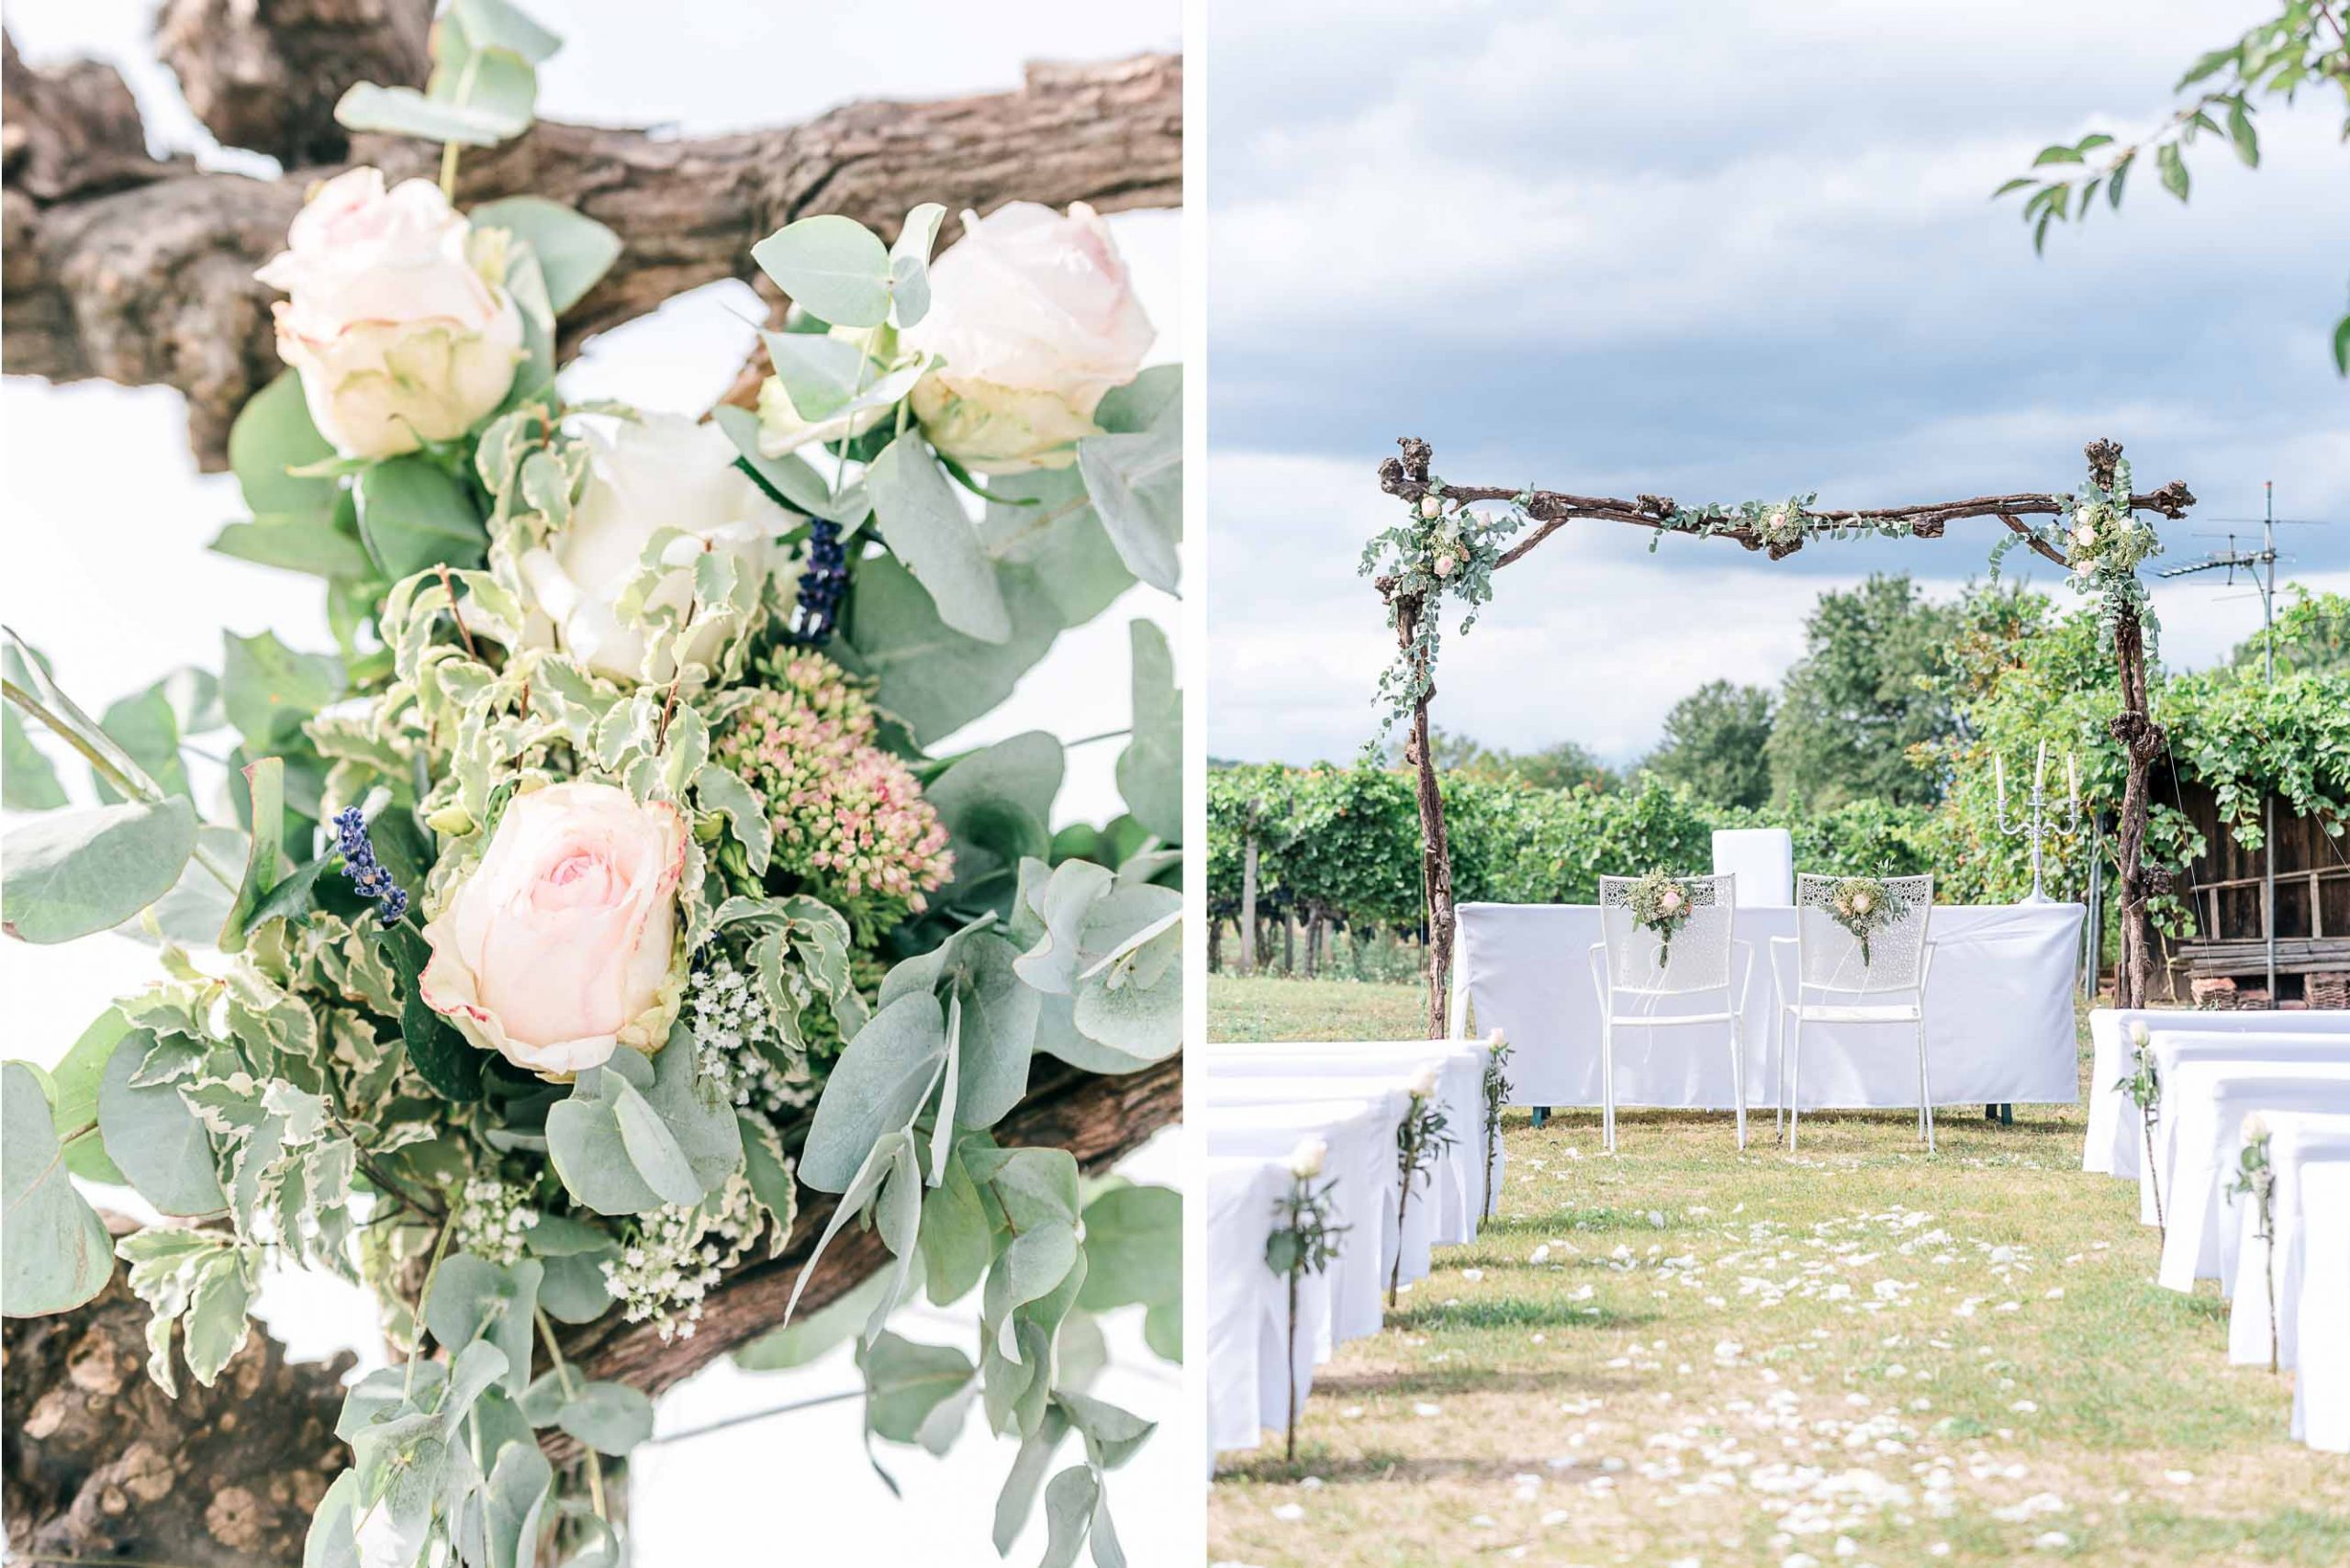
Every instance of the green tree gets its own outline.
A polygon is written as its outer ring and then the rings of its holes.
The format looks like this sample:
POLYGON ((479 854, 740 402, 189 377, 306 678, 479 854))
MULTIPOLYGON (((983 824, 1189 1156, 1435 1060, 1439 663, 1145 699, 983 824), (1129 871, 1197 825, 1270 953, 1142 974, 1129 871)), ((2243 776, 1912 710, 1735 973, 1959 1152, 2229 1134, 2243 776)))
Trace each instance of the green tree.
POLYGON ((1716 679, 1677 701, 1664 719, 1662 743, 1645 766, 1668 784, 1684 786, 1700 800, 1725 807, 1760 807, 1771 795, 1770 767, 1765 749, 1771 737, 1775 703, 1768 689, 1716 679))
POLYGON ((1960 622, 1954 608, 1930 604, 1908 575, 1877 575, 1854 590, 1823 592, 1806 623, 1807 655, 1790 671, 1767 748, 1774 799, 1827 808, 1861 797, 1898 804, 1931 804, 1940 795, 1939 778, 1911 757, 1911 747, 1932 747, 1953 733, 1954 716, 1948 692, 1949 651, 1960 622))
MULTIPOLYGON (((1440 775, 1485 780, 1516 779, 1539 790, 1561 790, 1586 786, 1604 790, 1621 788, 1623 777, 1573 740, 1561 740, 1536 752, 1521 753, 1486 745, 1470 737, 1456 735, 1431 726, 1431 755, 1440 775)), ((1404 767, 1403 738, 1398 736, 1387 745, 1384 760, 1390 767, 1404 767)))
MULTIPOLYGON (((2350 107, 2350 30, 2344 20, 2344 0, 2278 0, 2277 13, 2246 30, 2234 43, 2204 54, 2188 68, 2172 91, 2186 95, 2164 124, 2144 140, 2125 143, 2101 131, 2046 147, 2034 158, 2034 172, 2009 180, 1996 195, 2030 191, 2021 211, 2038 250, 2053 222, 2086 220, 2101 190, 2109 207, 2119 209, 2130 174, 2143 157, 2152 160, 2163 188, 2184 204, 2192 185, 2186 152, 2201 136, 2226 141, 2241 163, 2255 169, 2261 157, 2255 118, 2264 103, 2292 105, 2303 90, 2350 107)), ((2333 328, 2333 348, 2339 373, 2350 377, 2350 314, 2344 314, 2333 328)), ((2344 120, 2344 140, 2350 142, 2350 120, 2344 120)))
MULTIPOLYGON (((2277 610, 2274 632, 2277 666, 2280 674, 2350 673, 2350 598, 2330 593, 2312 594, 2304 586, 2288 585, 2294 598, 2277 610)), ((2240 667, 2256 671, 2263 667, 2266 633, 2255 633, 2234 649, 2230 661, 2240 667)))

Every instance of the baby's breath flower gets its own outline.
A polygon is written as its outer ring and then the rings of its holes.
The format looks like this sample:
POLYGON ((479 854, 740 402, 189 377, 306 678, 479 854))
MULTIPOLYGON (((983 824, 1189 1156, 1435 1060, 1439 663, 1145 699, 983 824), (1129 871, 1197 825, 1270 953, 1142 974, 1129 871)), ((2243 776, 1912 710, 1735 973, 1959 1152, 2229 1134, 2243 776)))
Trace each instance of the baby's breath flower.
POLYGON ((747 1181, 737 1172, 719 1193, 693 1206, 668 1204, 639 1217, 636 1234, 617 1260, 606 1260, 600 1268, 626 1322, 652 1322, 664 1341, 691 1338, 702 1316, 704 1300, 728 1269, 739 1262, 763 1230, 747 1181))
POLYGON ((730 958, 721 957, 692 977, 686 1002, 686 1020, 696 1047, 699 1074, 715 1081, 736 1107, 754 1111, 772 1121, 812 1103, 816 1092, 802 1051, 790 1047, 778 1028, 768 1001, 730 958))
POLYGON ((522 1257, 529 1229, 537 1225, 541 1215, 527 1203, 527 1190, 494 1177, 476 1176, 468 1180, 461 1191, 453 1213, 453 1242, 457 1249, 502 1266, 514 1263, 522 1257))

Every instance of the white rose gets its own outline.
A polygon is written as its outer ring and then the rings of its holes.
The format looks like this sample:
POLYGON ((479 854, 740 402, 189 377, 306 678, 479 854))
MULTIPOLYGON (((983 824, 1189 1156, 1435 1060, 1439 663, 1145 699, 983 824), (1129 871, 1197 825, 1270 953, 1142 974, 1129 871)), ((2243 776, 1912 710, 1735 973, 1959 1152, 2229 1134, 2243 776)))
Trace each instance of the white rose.
POLYGON ((474 230, 431 182, 410 179, 387 191, 381 171, 361 166, 322 185, 290 226, 286 249, 255 273, 258 280, 290 296, 273 306, 279 355, 300 375, 307 406, 319 431, 346 457, 380 457, 416 450, 423 440, 453 440, 503 402, 523 355, 521 315, 503 286, 503 235, 474 230))
POLYGON ((2097 531, 2093 521, 2083 521, 2075 529, 2074 537, 2076 543, 2083 545, 2094 544, 2097 537, 2097 531))
POLYGON ((2129 1036, 2132 1044, 2143 1049, 2148 1043, 2150 1036, 2147 1025, 2142 1021, 2136 1021, 2132 1023, 2129 1028, 2129 1036))
POLYGON ((2259 1111, 2254 1111, 2245 1115, 2241 1125, 2244 1138, 2247 1143, 2258 1141, 2268 1137, 2270 1130, 2265 1114, 2259 1111))
POLYGON ((1317 1137, 1309 1137, 1298 1142, 1289 1158, 1288 1168, 1291 1174, 1299 1180, 1310 1180, 1322 1174, 1327 1154, 1326 1141, 1317 1137))
POLYGON ((1505 1034, 1502 1028, 1497 1027, 1491 1031, 1487 1043, 1489 1050, 1498 1051, 1505 1047, 1507 1043, 1505 1034))
MULTIPOLYGON (((516 564, 529 616, 525 644, 558 646, 592 671, 624 680, 667 680, 672 668, 648 670, 645 634, 620 620, 616 606, 653 535, 664 527, 680 530, 691 538, 673 543, 663 561, 667 572, 645 606, 681 610, 691 602, 693 561, 712 550, 733 554, 743 568, 764 577, 775 562, 774 533, 781 520, 772 504, 734 465, 735 449, 722 431, 677 415, 650 414, 587 430, 590 451, 587 482, 568 523, 520 555, 516 564)), ((737 628, 714 620, 688 632, 677 650, 685 661, 712 666, 737 628)))
POLYGON ((1438 1073, 1437 1068, 1429 1067, 1422 1070, 1408 1082, 1407 1091, 1415 1099, 1425 1101, 1434 1097, 1438 1082, 1438 1073))
POLYGON ((1448 577, 1452 573, 1455 564, 1454 557, 1448 554, 1437 556, 1432 564, 1432 569, 1435 575, 1440 578, 1448 577))
POLYGON ((901 335, 904 345, 945 362, 912 393, 912 409, 937 450, 979 474, 1002 474, 1069 465, 1076 440, 1100 432, 1092 418, 1104 394, 1133 380, 1155 336, 1110 230, 1091 207, 1078 202, 1065 217, 1035 203, 1014 202, 986 217, 964 213, 965 235, 930 267, 931 306, 921 320, 901 335))
POLYGON ((608 784, 576 780, 520 794, 507 805, 479 861, 448 890, 424 933, 432 955, 419 981, 425 1003, 449 1018, 471 1043, 542 1075, 572 1073, 604 1063, 621 1045, 653 1055, 665 1044, 685 985, 687 958, 678 936, 677 890, 686 856, 687 828, 680 812, 666 801, 639 803, 628 790, 608 784))
POLYGON ((1424 496, 1420 503, 1420 512, 1423 517, 1431 520, 1441 516, 1444 509, 1442 499, 1438 496, 1431 494, 1424 496))

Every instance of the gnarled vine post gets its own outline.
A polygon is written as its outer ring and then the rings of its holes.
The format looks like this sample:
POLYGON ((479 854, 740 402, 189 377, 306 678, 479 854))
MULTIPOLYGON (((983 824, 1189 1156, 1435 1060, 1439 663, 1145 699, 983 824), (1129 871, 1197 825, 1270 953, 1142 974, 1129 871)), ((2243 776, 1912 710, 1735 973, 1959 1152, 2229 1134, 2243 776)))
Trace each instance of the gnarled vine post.
MULTIPOLYGON (((1996 518, 2022 544, 2060 567, 2073 569, 2074 554, 2024 518, 2065 516, 2071 498, 2030 491, 1865 510, 1819 510, 1807 500, 1684 509, 1671 498, 1646 494, 1628 499, 1509 487, 1466 486, 1441 481, 1432 474, 1433 451, 1427 442, 1407 436, 1379 469, 1382 488, 1430 518, 1480 502, 1505 502, 1533 530, 1488 558, 1487 573, 1512 565, 1571 521, 1619 521, 1662 532, 1725 538, 1777 560, 1794 554, 1813 535, 1845 531, 1927 539, 1941 538, 1953 520, 1996 518)), ((2143 615, 2136 601, 2109 601, 2109 617, 2122 706, 2108 726, 2123 751, 2126 774, 2117 834, 2121 951, 2115 980, 2115 1005, 2142 1006, 2152 989, 2154 963, 2148 899, 2168 890, 2168 872, 2144 864, 2153 763, 2164 749, 2164 734, 2152 719, 2143 615)), ((1430 928, 1429 1037, 1442 1037, 1454 934, 1453 880, 1440 790, 1428 745, 1429 707, 1434 692, 1430 643, 1417 635, 1425 619, 1441 612, 1428 592, 1454 571, 1449 563, 1436 575, 1416 570, 1375 578, 1406 665, 1395 688, 1409 695, 1411 762, 1423 835, 1423 889, 1430 928)), ((2196 502, 2187 486, 2176 480, 2152 492, 2113 497, 2116 509, 2180 520, 2196 502)), ((2086 447, 2091 486, 2103 492, 2118 485, 2122 450, 2101 439, 2086 447)))

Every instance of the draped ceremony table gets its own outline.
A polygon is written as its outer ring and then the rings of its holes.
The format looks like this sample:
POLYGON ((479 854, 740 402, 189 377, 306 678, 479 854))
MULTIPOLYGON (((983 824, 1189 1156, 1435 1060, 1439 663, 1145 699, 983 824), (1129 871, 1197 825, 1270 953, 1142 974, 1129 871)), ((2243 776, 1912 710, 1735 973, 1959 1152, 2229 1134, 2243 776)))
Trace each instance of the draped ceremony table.
MULTIPOLYGON (((1933 907, 1928 932, 1936 950, 1925 1002, 1931 1083, 1937 1103, 2074 1103, 2080 1097, 2073 1002, 2084 909, 2076 903, 1933 907)), ((1599 1105, 1601 1005, 1586 955, 1601 935, 1597 906, 1472 903, 1459 909, 1450 1034, 1466 1037, 1472 1008, 1479 1035, 1501 1026, 1512 1044, 1512 1103, 1553 1106, 1599 1105)), ((1812 1024, 1804 1028, 1804 1108, 1915 1107, 1918 1067, 1908 1026, 1812 1024)), ((1734 1101, 1729 1054, 1721 1038, 1699 1027, 1651 1030, 1618 1025, 1615 1038, 1617 1103, 1729 1110, 1734 1101)), ((1796 935, 1796 912, 1792 906, 1742 905, 1736 912, 1734 936, 1753 948, 1753 973, 1740 1009, 1750 1107, 1772 1105, 1774 1003, 1770 938, 1796 935)), ((1719 1011, 1719 992, 1675 1000, 1679 1012, 1719 1011)), ((1780 949, 1783 979, 1793 997, 1793 949, 1780 949)))
POLYGON ((1400 1280, 1416 1281, 1429 1272, 1431 1247, 1436 1243, 1441 1206, 1431 1201, 1434 1171, 1416 1184, 1411 1204, 1404 1204, 1393 1130, 1403 1122, 1411 1097, 1400 1084, 1403 1075, 1293 1078, 1238 1078, 1223 1080, 1203 1073, 1192 1081, 1192 1102, 1206 1106, 1211 1132, 1217 1126, 1216 1113, 1226 1109, 1312 1108, 1330 1101, 1371 1103, 1379 1106, 1385 1131, 1386 1197, 1378 1249, 1390 1274, 1382 1274, 1382 1284, 1393 1274, 1399 1254, 1402 1260, 1400 1280))
MULTIPOLYGON (((1396 1230, 1397 1178, 1391 1110, 1384 1099, 1328 1102, 1313 1105, 1204 1105, 1191 1118, 1203 1126, 1209 1157, 1250 1156, 1287 1160, 1298 1142, 1308 1136, 1323 1137, 1328 1147, 1324 1177, 1336 1183, 1330 1196, 1331 1222, 1347 1227, 1332 1267, 1331 1316, 1315 1348, 1317 1361, 1326 1359, 1338 1340, 1377 1333, 1382 1326, 1383 1294, 1393 1256, 1388 1249, 1396 1230)), ((1259 1245, 1270 1228, 1270 1218, 1257 1233, 1259 1245)), ((1211 1292, 1222 1287, 1211 1277, 1211 1292)))
POLYGON ((2273 1311, 2277 1363, 2281 1371, 2296 1366, 2306 1173, 2316 1165, 2350 1162, 2350 1114, 2273 1113, 2266 1116, 2270 1133, 2269 1159, 2273 1177, 2269 1241, 2260 1240, 2257 1204, 2239 1203, 2238 1260, 2230 1309, 2230 1358, 2232 1362, 2266 1365, 2270 1360, 2271 1315, 2273 1311))
POLYGON ((1213 1043, 1193 1049, 1190 1059, 1199 1066, 1193 1083, 1209 1085, 1211 1093, 1223 1092, 1223 1086, 1256 1080, 1337 1079, 1373 1075, 1389 1087, 1430 1066, 1439 1070, 1438 1100, 1455 1143, 1435 1165, 1435 1189, 1426 1196, 1432 1202, 1433 1241, 1441 1246, 1472 1241, 1485 1203, 1483 1081, 1486 1051, 1480 1042, 1419 1040, 1389 1042, 1213 1043))
POLYGON ((2225 1294, 2232 1292, 2237 1233, 2234 1201, 2226 1192, 2237 1170, 2244 1117, 2253 1112, 2350 1113, 2350 1063, 2268 1064, 2223 1061, 2185 1061, 2176 1070, 2176 1128, 2163 1194, 2165 1224, 2157 1283, 2178 1292, 2191 1292, 2198 1278, 2218 1279, 2225 1294))
POLYGON ((2302 1208, 2306 1218, 2300 1233, 2299 1360, 2296 1368, 2290 1434, 2314 1450, 2350 1454, 2350 1163, 2328 1161, 2303 1168, 2302 1208))
POLYGON ((2142 1022, 2154 1028, 2191 1029, 2198 1032, 2285 1033, 2350 1035, 2350 1011, 2312 1009, 2250 1012, 2203 1012, 2178 1008, 2124 1010, 2099 1007, 2089 1014, 2093 1055, 2083 1169, 2130 1180, 2140 1176, 2142 1137, 2137 1110, 2117 1086, 2130 1071, 2129 1025, 2142 1022))
MULTIPOLYGON (((2350 1036, 2302 1035, 2271 1031, 2240 1034, 2150 1028, 2147 1047, 2155 1063, 2159 1089, 2152 1130, 2153 1167, 2140 1170, 2142 1223, 2157 1223, 2153 1171, 2169 1174, 2177 1159, 2178 1070, 2188 1062, 2230 1062, 2282 1069, 2350 1062, 2350 1036)), ((2146 1138, 2143 1119, 2132 1103, 2133 1119, 2140 1123, 2142 1151, 2146 1138)))
MULTIPOLYGON (((1212 1282, 1206 1316, 1208 1431, 1211 1467, 1214 1451, 1256 1447, 1265 1428, 1284 1426, 1288 1394, 1288 1281, 1270 1269, 1264 1254, 1278 1204, 1287 1195, 1292 1180, 1285 1158, 1212 1157, 1205 1163, 1207 1277, 1212 1282)), ((1317 1361, 1315 1346, 1329 1343, 1334 1278, 1328 1271, 1300 1275, 1295 1344, 1298 1397, 1303 1401, 1317 1361)))

